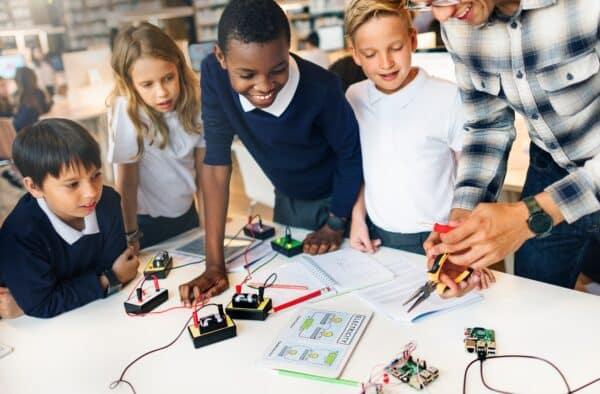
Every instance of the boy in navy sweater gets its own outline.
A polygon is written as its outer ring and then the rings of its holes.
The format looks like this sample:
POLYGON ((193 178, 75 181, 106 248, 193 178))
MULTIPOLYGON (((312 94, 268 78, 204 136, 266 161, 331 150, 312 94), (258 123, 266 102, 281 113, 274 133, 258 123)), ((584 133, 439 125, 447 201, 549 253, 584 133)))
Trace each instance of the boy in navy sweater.
POLYGON ((357 123, 351 108, 345 98, 338 78, 320 67, 289 53, 290 43, 290 27, 284 12, 274 0, 232 0, 225 8, 219 22, 218 41, 215 52, 203 61, 201 69, 202 113, 205 129, 206 153, 202 175, 202 185, 205 197, 207 266, 203 275, 180 287, 182 301, 189 305, 192 292, 196 297, 202 292, 219 293, 228 287, 223 258, 223 242, 231 164, 230 154, 233 137, 237 135, 274 185, 276 196, 274 220, 283 224, 315 230, 304 240, 304 252, 314 254, 336 250, 342 242, 345 226, 362 181, 362 166, 357 123))
POLYGON ((13 144, 13 161, 23 176, 23 183, 29 193, 22 197, 4 223, 0 231, 0 283, 0 318, 13 318, 25 314, 36 317, 51 317, 111 294, 137 275, 138 260, 127 246, 120 206, 120 197, 113 189, 102 185, 100 152, 98 144, 88 132, 75 122, 63 119, 47 119, 19 132, 13 144))

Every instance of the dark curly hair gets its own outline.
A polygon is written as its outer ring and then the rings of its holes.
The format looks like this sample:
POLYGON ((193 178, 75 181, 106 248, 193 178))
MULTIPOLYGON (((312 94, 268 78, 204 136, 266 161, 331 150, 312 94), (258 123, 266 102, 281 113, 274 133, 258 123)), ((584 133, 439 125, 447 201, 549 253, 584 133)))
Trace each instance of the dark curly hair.
POLYGON ((226 6, 219 21, 218 28, 218 44, 222 52, 226 55, 228 42, 233 39, 246 43, 267 43, 284 36, 289 46, 291 36, 289 23, 285 14, 281 7, 273 0, 232 0, 226 6))

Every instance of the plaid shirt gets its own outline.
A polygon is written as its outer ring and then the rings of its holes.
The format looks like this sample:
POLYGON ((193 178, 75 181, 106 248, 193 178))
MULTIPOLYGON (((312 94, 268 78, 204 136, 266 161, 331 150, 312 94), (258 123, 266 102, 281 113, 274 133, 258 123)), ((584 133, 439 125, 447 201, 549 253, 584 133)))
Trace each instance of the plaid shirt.
POLYGON ((472 209, 480 202, 496 201, 505 178, 508 155, 515 137, 514 110, 526 118, 530 137, 537 146, 550 153, 557 164, 568 171, 569 175, 545 188, 559 207, 567 222, 571 223, 581 217, 600 210, 600 0, 521 0, 519 10, 510 18, 495 11, 485 25, 473 27, 454 18, 443 24, 443 39, 456 64, 456 75, 467 114, 465 143, 459 165, 453 207, 472 209))

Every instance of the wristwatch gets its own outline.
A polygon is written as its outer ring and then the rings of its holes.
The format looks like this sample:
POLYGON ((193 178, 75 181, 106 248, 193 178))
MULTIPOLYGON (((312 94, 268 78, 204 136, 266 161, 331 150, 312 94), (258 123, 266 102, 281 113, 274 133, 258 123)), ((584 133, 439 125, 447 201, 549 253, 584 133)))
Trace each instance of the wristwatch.
POLYGON ((331 213, 330 212, 326 222, 326 224, 332 229, 338 231, 345 230, 346 226, 346 220, 342 218, 338 217, 331 213))
POLYGON ((553 221, 550 215, 547 214, 539 205, 533 196, 529 196, 524 199, 523 200, 529 211, 529 217, 527 221, 529 229, 535 234, 536 238, 543 238, 549 235, 553 227, 553 221))
POLYGON ((122 285, 117 278, 112 269, 106 269, 103 273, 103 274, 107 279, 109 283, 108 287, 105 291, 105 297, 107 297, 121 290, 122 286, 122 285))

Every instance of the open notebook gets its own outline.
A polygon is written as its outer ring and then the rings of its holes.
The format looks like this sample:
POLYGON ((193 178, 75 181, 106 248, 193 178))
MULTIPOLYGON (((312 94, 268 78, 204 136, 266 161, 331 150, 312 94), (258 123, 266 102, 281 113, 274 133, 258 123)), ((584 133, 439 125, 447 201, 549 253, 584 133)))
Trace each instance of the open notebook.
POLYGON ((363 313, 357 313, 306 308, 302 308, 271 344, 263 356, 259 361, 259 365, 271 368, 287 370, 334 378, 338 378, 364 332, 372 314, 371 312, 363 313))
POLYGON ((409 313, 406 312, 412 303, 405 306, 402 305, 414 292, 418 287, 423 285, 427 279, 425 266, 420 266, 398 256, 386 266, 393 271, 396 276, 394 280, 362 290, 357 293, 359 297, 369 304, 377 311, 384 314, 393 319, 404 322, 412 322, 429 315, 475 302, 482 299, 482 294, 471 292, 459 298, 443 299, 436 293, 432 295, 409 313))
POLYGON ((394 276, 393 272, 369 256, 353 249, 346 248, 338 251, 317 256, 302 255, 297 259, 272 270, 266 267, 253 276, 252 282, 264 282, 266 278, 274 272, 277 274, 276 284, 282 284, 306 286, 305 290, 293 290, 274 288, 267 288, 264 295, 271 298, 274 306, 276 306, 318 289, 329 287, 330 291, 315 299, 317 300, 344 293, 392 280, 394 276))

